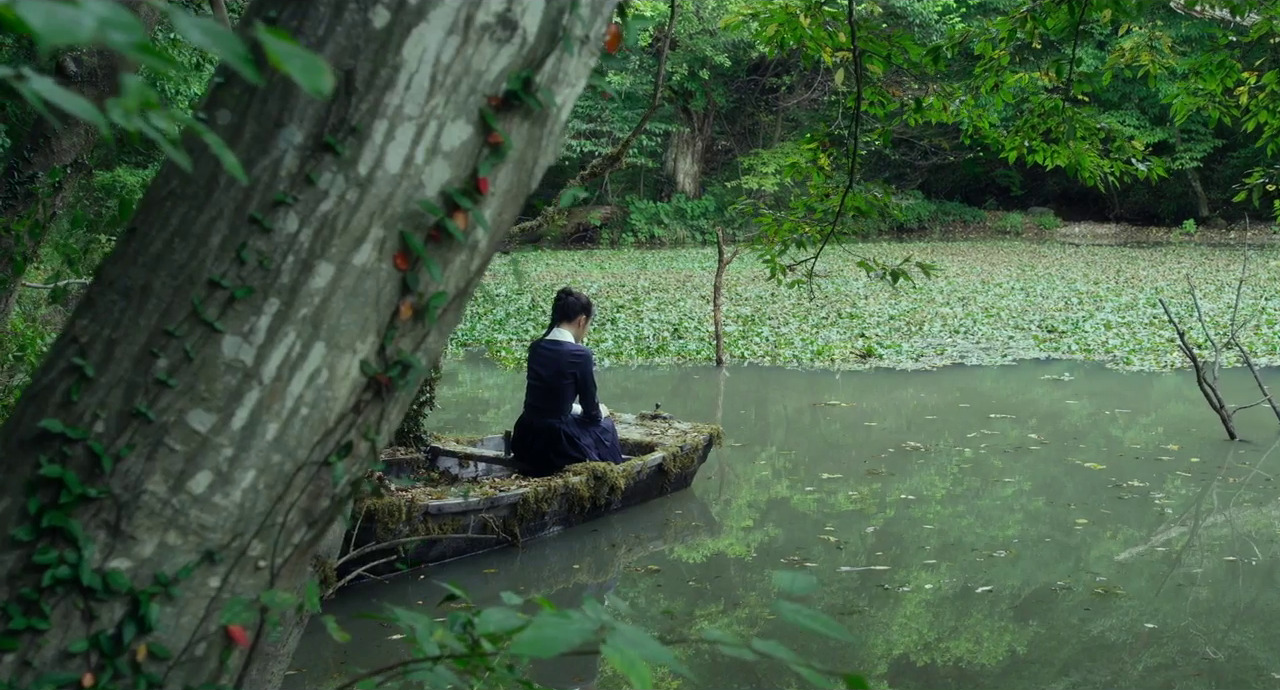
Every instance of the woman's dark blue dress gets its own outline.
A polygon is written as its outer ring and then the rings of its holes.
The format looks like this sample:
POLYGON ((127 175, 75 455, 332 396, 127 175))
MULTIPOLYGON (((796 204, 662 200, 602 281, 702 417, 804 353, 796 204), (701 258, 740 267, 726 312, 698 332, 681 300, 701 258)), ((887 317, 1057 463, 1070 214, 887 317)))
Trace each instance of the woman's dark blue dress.
POLYGON ((602 417, 597 395, 592 352, 583 345, 552 337, 536 340, 528 350, 526 393, 522 413, 515 424, 512 436, 512 453, 516 460, 529 467, 533 476, 549 476, 571 464, 589 461, 602 461, 619 463, 623 461, 616 428, 611 419, 602 417), (582 410, 580 415, 572 414, 576 398, 582 410))

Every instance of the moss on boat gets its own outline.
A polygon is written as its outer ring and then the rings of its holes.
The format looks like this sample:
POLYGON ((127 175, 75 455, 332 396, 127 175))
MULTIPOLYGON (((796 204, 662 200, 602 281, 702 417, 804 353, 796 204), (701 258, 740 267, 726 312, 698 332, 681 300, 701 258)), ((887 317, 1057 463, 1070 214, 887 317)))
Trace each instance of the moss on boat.
MULTIPOLYGON (((427 457, 383 454, 408 468, 408 473, 392 479, 379 477, 367 493, 355 499, 350 549, 397 540, 409 540, 379 553, 380 558, 397 552, 411 561, 435 562, 542 535, 593 518, 620 507, 644 501, 688 485, 712 447, 720 445, 724 434, 719 426, 629 415, 616 416, 623 454, 635 457, 621 464, 589 462, 575 464, 550 477, 528 477, 517 475, 464 478, 436 469, 427 457)), ((432 442, 441 453, 467 456, 466 449, 481 447, 484 437, 434 436, 432 442)), ((334 579, 345 577, 341 558, 334 579)))

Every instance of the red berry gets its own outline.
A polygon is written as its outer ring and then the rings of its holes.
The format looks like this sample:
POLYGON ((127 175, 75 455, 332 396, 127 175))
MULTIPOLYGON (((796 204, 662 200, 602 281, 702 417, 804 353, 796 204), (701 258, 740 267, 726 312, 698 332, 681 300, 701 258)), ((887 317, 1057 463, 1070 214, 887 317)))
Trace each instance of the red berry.
POLYGON ((608 25, 604 42, 604 49, 611 54, 616 54, 623 41, 623 36, 620 24, 615 22, 608 25))
POLYGON ((489 191, 490 187, 489 181, 487 177, 479 177, 476 182, 478 191, 482 195, 487 195, 489 191))
POLYGON ((401 250, 396 252, 393 258, 393 262, 398 271, 406 271, 410 268, 411 262, 409 255, 403 250, 401 250))
POLYGON ((239 625, 227 625, 224 630, 231 642, 242 648, 247 648, 249 645, 249 637, 243 626, 239 625))

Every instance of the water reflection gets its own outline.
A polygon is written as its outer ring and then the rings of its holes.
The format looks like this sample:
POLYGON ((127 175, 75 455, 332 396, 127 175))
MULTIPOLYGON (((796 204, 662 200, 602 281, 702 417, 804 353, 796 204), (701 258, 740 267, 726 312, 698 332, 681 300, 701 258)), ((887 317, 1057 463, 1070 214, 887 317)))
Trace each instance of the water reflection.
MULTIPOLYGON (((1276 422, 1265 407, 1243 411, 1237 422, 1250 443, 1228 444, 1188 374, 1121 373, 1082 363, 1036 362, 997 368, 956 367, 932 372, 813 372, 764 368, 735 368, 727 378, 712 369, 606 369, 598 373, 602 398, 613 409, 662 409, 690 419, 721 420, 728 436, 689 491, 517 550, 507 550, 436 569, 430 577, 454 579, 487 603, 503 589, 559 592, 569 604, 607 588, 630 603, 637 624, 667 638, 685 638, 706 626, 780 640, 804 656, 840 663, 894 688, 1073 688, 1272 687, 1280 670, 1269 643, 1280 631, 1280 593, 1276 565, 1280 504, 1273 479, 1276 422), (771 569, 802 569, 818 576, 823 588, 808 602, 844 623, 859 640, 851 645, 830 643, 773 617, 771 569), (662 546, 626 551, 614 545, 634 542, 662 546), (708 513, 691 522, 676 510, 708 513)), ((448 366, 434 425, 463 434, 507 429, 519 410, 521 375, 475 361, 448 366)), ((352 657, 364 666, 398 657, 385 631, 351 622, 354 641, 338 648, 310 630, 290 682, 341 676, 352 657)), ((799 684, 789 671, 776 665, 742 663, 693 646, 677 650, 699 677, 681 688, 776 688, 799 684)), ((426 579, 353 589, 329 608, 346 617, 384 601, 406 605, 438 597, 426 579)), ((566 677, 538 679, 565 688, 595 678, 602 689, 626 685, 593 657, 566 677)), ((1247 374, 1227 372, 1225 394, 1242 403, 1257 398, 1247 374)))

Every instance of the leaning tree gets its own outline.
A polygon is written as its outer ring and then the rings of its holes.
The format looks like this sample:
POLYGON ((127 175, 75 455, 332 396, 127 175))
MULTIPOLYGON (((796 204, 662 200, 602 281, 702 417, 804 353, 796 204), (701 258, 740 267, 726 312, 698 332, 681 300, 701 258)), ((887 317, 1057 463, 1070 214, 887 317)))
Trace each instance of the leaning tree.
MULTIPOLYGON (((297 69, 307 58, 271 27, 283 29, 332 65, 332 96, 318 100, 275 71, 257 85, 224 66, 200 110, 227 150, 190 145, 191 174, 167 164, 149 188, 134 218, 0 432, 7 477, 0 491, 0 523, 12 528, 1 556, 0 687, 240 687, 267 655, 259 648, 268 619, 301 591, 315 543, 339 519, 347 494, 406 411, 430 361, 434 363, 516 212, 558 154, 563 126, 592 69, 613 2, 502 0, 459 2, 417 0, 255 0, 239 24, 241 37, 257 36, 254 60, 297 69), (223 171, 227 153, 234 154, 252 181, 242 185, 223 171)), ((324 76, 316 76, 311 90, 328 91, 324 76)))

